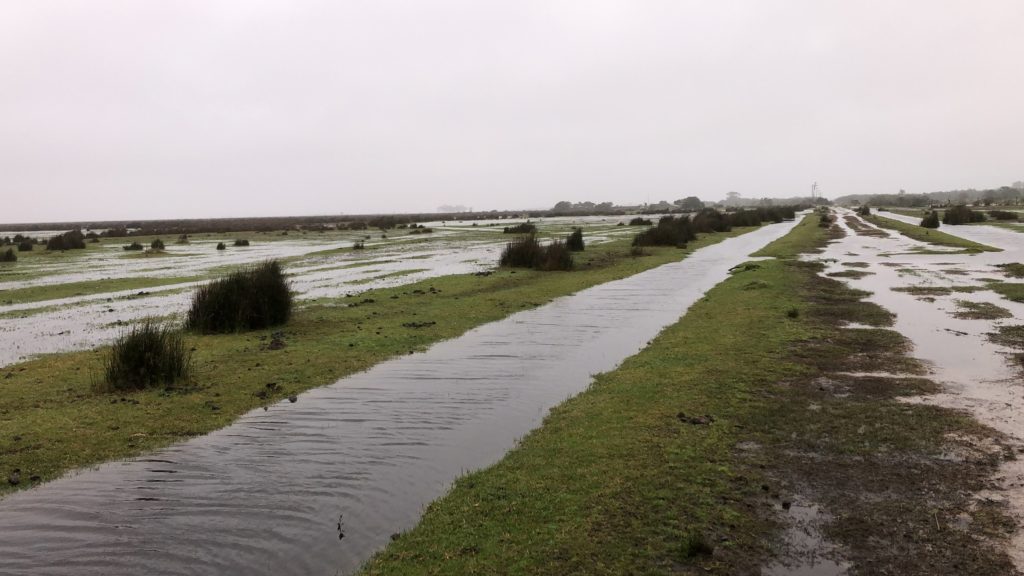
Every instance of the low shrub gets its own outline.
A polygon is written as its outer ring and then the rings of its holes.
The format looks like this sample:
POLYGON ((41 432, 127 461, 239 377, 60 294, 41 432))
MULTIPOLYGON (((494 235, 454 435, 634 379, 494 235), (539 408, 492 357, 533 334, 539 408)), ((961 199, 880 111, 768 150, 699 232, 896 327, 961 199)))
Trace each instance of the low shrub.
POLYGON ((151 249, 155 251, 161 251, 165 249, 165 245, 163 241, 159 239, 154 239, 151 243, 151 249))
POLYGON ((17 247, 19 252, 33 251, 34 244, 31 240, 27 239, 18 243, 17 247))
POLYGON ((250 245, 250 244, 249 240, 245 239, 236 239, 233 245, 236 247, 246 247, 250 245))
POLYGON ((857 214, 858 214, 862 216, 867 216, 871 214, 871 210, 869 206, 867 205, 863 205, 856 210, 857 214))
POLYGON ((990 210, 986 213, 991 217, 996 220, 1007 221, 1014 221, 1019 220, 1019 214, 1015 212, 999 210, 990 210))
POLYGON ((357 250, 361 250, 365 248, 364 241, 360 240, 353 243, 353 249, 357 250))
POLYGON ((15 252, 13 248, 8 248, 0 254, 0 262, 16 262, 18 258, 17 254, 15 252))
POLYGON ((566 241, 566 245, 570 251, 577 252, 584 251, 585 245, 581 228, 575 228, 573 232, 568 237, 566 241))
POLYGON ((920 226, 925 228, 934 229, 939 228, 940 224, 938 213, 934 211, 929 211, 924 217, 920 223, 920 226))
POLYGON ((226 245, 222 242, 218 242, 218 243, 216 246, 216 250, 226 250, 226 245))
POLYGON ((629 221, 629 226, 649 226, 653 225, 652 220, 639 217, 635 217, 629 221))
POLYGON ((946 208, 942 220, 942 224, 955 225, 967 224, 975 222, 982 222, 986 219, 983 213, 972 210, 964 205, 946 208))
POLYGON ((687 242, 697 239, 693 224, 687 217, 664 216, 659 220, 658 224, 636 235, 632 243, 635 246, 672 246, 685 247, 687 242))
POLYGON ((290 317, 292 306, 292 292, 278 261, 268 261, 236 271, 227 276, 200 287, 194 293, 186 321, 187 328, 205 333, 225 333, 266 328, 285 323, 290 317))
POLYGON ((188 234, 181 234, 176 241, 176 244, 182 245, 186 245, 190 243, 190 242, 188 234))
POLYGON ((127 251, 140 251, 144 249, 144 246, 138 242, 132 242, 131 244, 123 246, 123 249, 127 251))
POLYGON ((531 234, 514 240, 506 245, 499 260, 499 265, 511 267, 532 268, 545 271, 560 270, 570 270, 573 266, 573 258, 565 242, 556 239, 547 245, 541 245, 535 236, 531 234))
POLYGON ((133 326, 115 340, 104 362, 104 382, 110 390, 138 390, 160 385, 169 386, 180 380, 187 380, 191 372, 191 353, 186 346, 181 332, 160 324, 147 321, 133 326))
POLYGON ((86 248, 84 235, 78 230, 72 230, 50 238, 47 242, 46 250, 61 251, 73 249, 82 249, 86 248))
POLYGON ((833 224, 835 217, 828 212, 824 212, 820 214, 819 221, 819 227, 825 228, 829 228, 833 224))
POLYGON ((527 222, 512 226, 504 227, 503 232, 507 234, 531 234, 535 233, 537 229, 535 225, 531 223, 527 222))

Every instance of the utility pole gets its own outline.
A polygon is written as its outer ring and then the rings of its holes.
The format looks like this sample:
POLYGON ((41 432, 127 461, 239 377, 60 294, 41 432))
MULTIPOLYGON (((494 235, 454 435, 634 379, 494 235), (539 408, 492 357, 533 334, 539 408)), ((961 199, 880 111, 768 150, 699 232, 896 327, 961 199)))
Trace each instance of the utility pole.
POLYGON ((811 189, 811 194, 812 204, 813 202, 817 197, 818 191, 819 193, 819 188, 817 182, 813 182, 811 189))

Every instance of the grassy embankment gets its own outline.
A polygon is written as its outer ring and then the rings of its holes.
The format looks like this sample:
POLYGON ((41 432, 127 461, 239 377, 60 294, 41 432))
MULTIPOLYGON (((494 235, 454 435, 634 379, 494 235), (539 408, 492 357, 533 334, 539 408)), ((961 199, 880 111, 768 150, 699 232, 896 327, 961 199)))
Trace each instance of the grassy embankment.
POLYGON ((4 481, 11 470, 20 469, 22 478, 52 479, 71 469, 138 454, 225 426, 244 412, 367 368, 387 358, 422 349, 435 342, 460 335, 468 329, 594 285, 630 275, 683 257, 689 252, 750 230, 746 228, 723 234, 705 235, 686 250, 671 248, 650 249, 651 256, 631 258, 627 240, 593 246, 576 256, 578 270, 562 273, 500 270, 489 276, 462 275, 443 277, 395 288, 367 291, 354 298, 326 299, 301 306, 283 329, 287 346, 284 350, 266 350, 269 331, 215 336, 188 335, 187 343, 196 348, 195 382, 191 386, 168 391, 154 390, 123 395, 103 393, 93 387, 107 349, 52 355, 0 369, 0 494, 32 484, 25 481, 13 488, 4 481), (437 324, 416 328, 402 326, 413 322, 437 324))
POLYGON ((969 495, 984 486, 1001 455, 981 452, 968 440, 995 434, 957 411, 895 401, 897 397, 935 391, 935 385, 925 379, 849 375, 858 371, 924 372, 922 367, 903 354, 909 346, 900 335, 885 328, 892 316, 838 281, 818 276, 823 266, 790 258, 824 243, 827 234, 812 215, 790 234, 761 253, 783 258, 750 264, 711 291, 680 320, 615 371, 598 376, 589 389, 552 410, 544 423, 496 465, 460 478, 448 495, 430 504, 417 528, 399 536, 364 567, 364 574, 563 574, 758 573, 777 542, 778 520, 796 497, 822 504, 835 518, 823 530, 853 563, 872 573, 929 574, 1010 573, 1009 560, 982 538, 1003 536, 1009 525, 995 504, 974 505, 969 495), (845 329, 847 320, 880 327, 872 329, 845 329), (950 453, 970 454, 962 459, 949 458, 950 453), (952 529, 966 517, 966 529, 952 529))
POLYGON ((937 229, 930 229, 877 215, 873 214, 863 218, 880 227, 894 230, 912 239, 937 245, 963 249, 966 252, 982 252, 986 251, 999 252, 1001 249, 970 241, 954 235, 948 234, 937 229))

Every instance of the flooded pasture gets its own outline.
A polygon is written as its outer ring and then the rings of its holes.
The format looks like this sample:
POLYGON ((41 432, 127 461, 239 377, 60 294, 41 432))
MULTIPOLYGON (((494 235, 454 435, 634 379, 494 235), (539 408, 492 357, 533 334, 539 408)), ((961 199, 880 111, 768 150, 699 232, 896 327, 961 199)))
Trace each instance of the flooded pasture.
MULTIPOLYGON (((838 222, 847 236, 830 243, 823 253, 810 257, 827 263, 824 273, 872 294, 867 299, 896 314, 894 328, 913 343, 911 355, 924 361, 931 371, 930 377, 943 386, 944 392, 910 400, 970 411, 979 421, 1019 441, 1024 440, 1024 388, 1021 384, 1019 360, 1014 357, 1017 351, 993 342, 988 336, 1001 328, 1024 322, 1024 304, 1008 300, 991 289, 993 281, 1008 280, 999 264, 1024 262, 1024 234, 993 226, 941 226, 944 232, 1003 250, 999 252, 964 253, 957 249, 932 246, 905 237, 895 231, 878 228, 842 210, 838 222), (865 274, 846 274, 852 269, 865 274)), ((996 494, 979 494, 978 499, 1007 499, 1018 522, 1024 518, 1024 465, 1018 459, 1004 464, 1001 490, 996 494)), ((1024 569, 1024 540, 1019 530, 1009 550, 1019 568, 1024 569)), ((885 212, 881 216, 915 224, 921 219, 885 212)))
POLYGON ((794 222, 767 226, 694 252, 685 260, 592 288, 473 330, 456 339, 438 344, 425 352, 382 363, 368 371, 243 416, 231 426, 135 460, 105 464, 0 500, 0 555, 9 574, 91 574, 327 574, 351 572, 396 534, 413 526, 427 503, 442 495, 459 474, 494 463, 541 420, 552 406, 585 389, 594 373, 610 370, 672 322, 750 253, 790 231, 794 222))
MULTIPOLYGON (((185 245, 168 244, 164 255, 149 257, 135 253, 126 255, 120 239, 111 244, 95 245, 79 254, 45 256, 0 268, 0 337, 9 344, 0 348, 0 368, 39 354, 89 349, 111 342, 131 321, 152 317, 177 320, 188 306, 190 289, 228 270, 275 257, 284 262, 299 303, 322 298, 335 298, 372 289, 398 286, 444 275, 481 272, 494 268, 503 245, 510 239, 500 228, 487 222, 477 226, 455 221, 450 228, 439 226, 430 234, 409 234, 405 231, 371 234, 310 234, 302 239, 254 234, 250 246, 215 250, 218 239, 195 238, 185 245), (24 302, 7 301, 5 293, 72 283, 102 282, 113 279, 172 279, 170 283, 141 289, 93 291, 75 295, 24 302), (364 242, 365 249, 352 249, 356 241, 364 242), (172 280, 184 277, 191 280, 178 282, 172 280)), ((547 218, 539 222, 541 233, 564 234, 576 225, 584 228, 588 243, 597 244, 636 231, 619 225, 621 218, 603 217, 547 218)), ((503 226, 517 221, 501 220, 503 226)))

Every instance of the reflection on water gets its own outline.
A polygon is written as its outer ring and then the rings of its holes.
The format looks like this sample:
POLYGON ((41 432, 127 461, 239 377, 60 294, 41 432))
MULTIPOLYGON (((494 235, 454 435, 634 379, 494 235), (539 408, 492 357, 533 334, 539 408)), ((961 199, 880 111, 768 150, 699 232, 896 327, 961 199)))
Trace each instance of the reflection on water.
POLYGON ((426 352, 397 359, 269 408, 251 412, 229 427, 158 452, 145 459, 107 464, 0 500, 0 556, 5 574, 248 574, 329 574, 351 572, 394 533, 413 527, 426 503, 442 495, 458 474, 494 463, 541 420, 550 407, 587 387, 593 373, 609 370, 642 347, 753 251, 791 230, 793 222, 769 226, 697 251, 685 260, 584 291, 471 331, 457 339, 435 345, 426 352))

